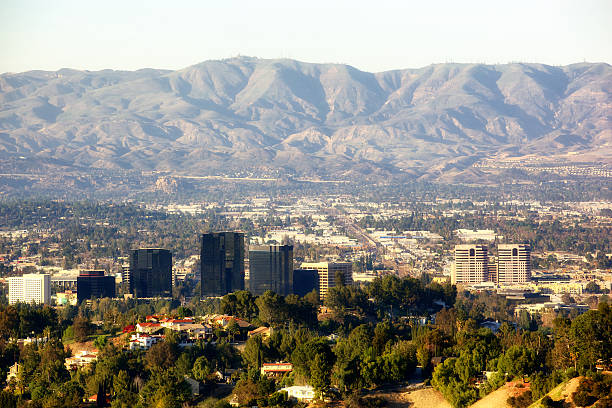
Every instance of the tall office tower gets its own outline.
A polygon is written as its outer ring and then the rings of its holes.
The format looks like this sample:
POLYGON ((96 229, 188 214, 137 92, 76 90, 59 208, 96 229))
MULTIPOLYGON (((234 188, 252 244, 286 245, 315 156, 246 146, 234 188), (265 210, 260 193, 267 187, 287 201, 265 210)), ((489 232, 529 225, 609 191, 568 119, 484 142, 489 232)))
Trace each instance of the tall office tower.
MULTIPOLYGON (((127 262, 122 264, 121 267, 121 277, 122 279, 121 284, 125 294, 125 292, 130 293, 130 266, 129 261, 127 262)), ((127 256, 126 259, 128 258, 127 256)))
POLYGON ((107 297, 111 298, 115 297, 115 276, 105 276, 105 270, 82 270, 77 278, 77 298, 78 302, 89 299, 96 298, 102 298, 107 297))
POLYGON ((313 269, 295 269, 293 272, 293 293, 301 297, 302 297, 309 293, 313 290, 317 290, 317 292, 320 292, 319 287, 319 278, 318 271, 313 269))
POLYGON ((503 284, 525 283, 531 279, 531 260, 530 256, 531 250, 529 244, 498 244, 498 260, 497 265, 498 275, 497 284, 503 284))
POLYGON ((172 297, 172 255, 169 250, 157 248, 142 248, 133 250, 130 257, 129 280, 129 292, 138 298, 159 297, 172 297))
POLYGON ((319 291, 320 299, 324 299, 327 295, 328 289, 336 286, 336 273, 342 273, 345 285, 350 285, 353 283, 352 276, 352 263, 344 262, 338 262, 334 263, 328 262, 320 262, 316 263, 301 263, 301 269, 306 269, 315 270, 318 272, 319 280, 319 291))
POLYGON ((225 294, 244 289, 245 270, 244 265, 244 234, 237 232, 218 232, 202 234, 201 257, 201 296, 224 296, 225 294))
POLYGON ((451 278, 452 284, 461 283, 466 283, 471 284, 484 282, 488 280, 488 249, 486 245, 463 244, 465 245, 455 245, 455 266, 451 278))
POLYGON ((293 245, 271 246, 250 246, 249 251, 249 291, 254 295, 260 295, 269 290, 284 296, 293 293, 293 245))
POLYGON ((50 286, 51 286, 49 274, 25 274, 19 277, 12 277, 8 278, 9 284, 9 304, 13 304, 19 302, 27 303, 48 304, 50 303, 50 286))

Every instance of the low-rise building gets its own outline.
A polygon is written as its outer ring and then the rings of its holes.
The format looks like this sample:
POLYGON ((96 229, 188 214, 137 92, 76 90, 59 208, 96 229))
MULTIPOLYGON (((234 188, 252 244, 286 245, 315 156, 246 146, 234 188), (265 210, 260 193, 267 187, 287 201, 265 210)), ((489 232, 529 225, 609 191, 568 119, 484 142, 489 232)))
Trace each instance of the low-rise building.
POLYGON ((289 398, 293 398, 299 401, 307 402, 311 402, 315 397, 315 392, 312 386, 307 385, 303 386, 294 386, 282 388, 280 391, 284 391, 287 392, 289 398))
POLYGON ((61 306, 69 305, 76 306, 78 302, 77 294, 75 291, 69 290, 65 290, 67 291, 57 293, 53 296, 55 296, 55 301, 56 305, 61 306))
POLYGON ((129 346, 129 350, 147 350, 151 348, 155 344, 165 339, 163 335, 153 335, 138 333, 131 335, 129 346))
POLYGON ((138 323, 136 326, 136 331, 139 333, 153 333, 161 329, 162 329, 161 323, 145 322, 143 323, 138 323))
POLYGON ((17 381, 20 368, 20 364, 16 362, 9 368, 9 372, 7 378, 6 377, 6 382, 8 383, 13 379, 17 381))
POLYGON ((97 356, 98 352, 93 351, 89 351, 83 350, 76 355, 71 357, 66 358, 65 363, 66 369, 70 371, 85 367, 97 360, 97 356))
POLYGON ((546 303, 528 304, 522 304, 515 307, 514 313, 517 318, 520 317, 521 313, 525 311, 531 316, 540 316, 548 312, 572 312, 570 311, 575 310, 580 314, 584 313, 590 309, 588 305, 576 304, 567 305, 565 304, 554 302, 544 302, 546 303))
POLYGON ((211 324, 224 328, 228 326, 233 319, 241 329, 247 329, 253 327, 250 323, 242 319, 233 316, 223 315, 216 315, 218 316, 213 316, 211 320, 211 324))
POLYGON ((290 373, 293 369, 293 365, 290 363, 279 362, 277 363, 264 363, 261 368, 261 374, 263 375, 275 377, 277 376, 281 376, 286 373, 290 373))
POLYGON ((260 335, 264 338, 269 338, 273 332, 273 329, 269 327, 262 326, 248 332, 248 337, 250 337, 260 335))

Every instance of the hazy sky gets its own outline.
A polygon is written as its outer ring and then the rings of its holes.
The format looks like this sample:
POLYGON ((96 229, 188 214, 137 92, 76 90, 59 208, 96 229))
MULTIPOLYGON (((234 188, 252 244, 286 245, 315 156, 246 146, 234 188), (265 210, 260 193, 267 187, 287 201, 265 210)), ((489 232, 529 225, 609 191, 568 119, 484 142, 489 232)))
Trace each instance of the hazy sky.
POLYGON ((328 62, 347 63, 366 71, 421 67, 429 64, 449 61, 499 63, 518 61, 563 65, 576 62, 612 62, 612 0, 503 0, 345 1, 289 0, 271 1, 259 0, 177 1, 0 0, 0 72, 17 72, 35 69, 55 70, 64 67, 95 70, 107 68, 132 70, 147 67, 177 69, 206 60, 245 55, 266 58, 291 58, 309 62, 328 62))

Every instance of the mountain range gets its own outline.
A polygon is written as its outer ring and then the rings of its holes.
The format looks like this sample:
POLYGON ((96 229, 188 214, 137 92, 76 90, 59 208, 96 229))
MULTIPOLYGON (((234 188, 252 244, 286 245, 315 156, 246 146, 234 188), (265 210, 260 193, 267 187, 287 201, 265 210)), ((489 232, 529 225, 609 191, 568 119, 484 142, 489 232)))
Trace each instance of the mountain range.
POLYGON ((134 71, 85 71, 68 69, 0 74, 0 157, 26 157, 30 161, 49 160, 86 169, 131 169, 189 175, 267 175, 330 178, 355 178, 397 174, 419 177, 437 177, 447 172, 474 171, 473 164, 485 159, 503 161, 523 158, 579 162, 612 162, 612 67, 605 63, 582 63, 565 66, 519 63, 497 65, 445 63, 419 68, 370 73, 343 64, 314 64, 285 59, 275 60, 242 57, 223 60, 208 61, 176 71, 145 69, 134 71))

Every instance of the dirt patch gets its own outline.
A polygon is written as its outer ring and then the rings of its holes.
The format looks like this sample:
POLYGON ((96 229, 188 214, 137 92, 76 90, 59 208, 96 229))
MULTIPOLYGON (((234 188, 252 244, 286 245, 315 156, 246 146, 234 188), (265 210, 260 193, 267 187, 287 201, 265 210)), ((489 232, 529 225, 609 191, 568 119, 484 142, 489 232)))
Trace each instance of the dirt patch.
POLYGON ((83 351, 86 352, 98 351, 96 347, 93 345, 93 341, 89 341, 85 342, 73 342, 66 346, 70 348, 72 352, 73 355, 77 355, 79 353, 83 351))
POLYGON ((490 407, 501 408, 508 408, 511 406, 507 403, 507 399, 512 396, 517 396, 525 392, 531 388, 529 383, 524 384, 520 381, 507 382, 504 386, 503 386, 489 394, 472 405, 470 408, 486 408, 490 407))
POLYGON ((579 376, 581 377, 576 377, 569 380, 563 389, 561 393, 561 399, 565 400, 567 402, 571 402, 573 405, 573 401, 571 397, 572 395, 577 389, 580 383, 580 381, 585 377, 579 376))
POLYGON ((446 401, 440 392, 432 388, 426 388, 415 391, 404 393, 405 398, 402 405, 395 405, 398 407, 407 407, 406 402, 410 403, 409 407, 414 408, 452 408, 450 404, 446 401))

